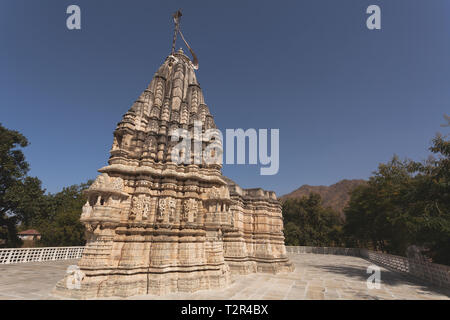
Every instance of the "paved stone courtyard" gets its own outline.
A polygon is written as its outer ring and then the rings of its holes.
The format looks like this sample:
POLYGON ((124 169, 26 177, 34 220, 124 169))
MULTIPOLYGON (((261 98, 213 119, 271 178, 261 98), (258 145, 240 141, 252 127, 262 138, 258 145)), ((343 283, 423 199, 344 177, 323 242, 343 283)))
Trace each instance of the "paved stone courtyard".
MULTIPOLYGON (((233 278, 234 283, 225 289, 204 291, 199 291, 191 294, 183 293, 172 294, 164 296, 136 296, 132 299, 240 299, 244 300, 273 299, 450 299, 450 290, 428 285, 398 273, 381 268, 381 289, 368 289, 366 283, 367 275, 366 270, 371 263, 361 258, 346 256, 311 254, 289 254, 290 258, 296 267, 295 272, 275 275, 263 274, 252 274, 245 276, 237 276, 233 278)), ((55 299, 49 294, 56 283, 63 277, 66 269, 69 265, 76 264, 76 260, 65 260, 65 261, 0 265, 0 299, 55 299)))

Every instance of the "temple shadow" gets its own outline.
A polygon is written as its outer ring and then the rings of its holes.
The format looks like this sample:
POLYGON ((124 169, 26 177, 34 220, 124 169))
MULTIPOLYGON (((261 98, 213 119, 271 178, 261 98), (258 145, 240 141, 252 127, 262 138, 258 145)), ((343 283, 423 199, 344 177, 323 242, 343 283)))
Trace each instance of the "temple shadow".
MULTIPOLYGON (((423 280, 382 267, 381 272, 381 284, 392 286, 406 285, 417 286, 417 290, 445 295, 450 297, 450 290, 442 287, 427 283, 423 280)), ((346 265, 342 266, 336 265, 324 265, 320 266, 314 265, 309 265, 313 268, 321 269, 328 272, 344 275, 344 276, 365 282, 370 275, 365 267, 353 265, 346 265)))

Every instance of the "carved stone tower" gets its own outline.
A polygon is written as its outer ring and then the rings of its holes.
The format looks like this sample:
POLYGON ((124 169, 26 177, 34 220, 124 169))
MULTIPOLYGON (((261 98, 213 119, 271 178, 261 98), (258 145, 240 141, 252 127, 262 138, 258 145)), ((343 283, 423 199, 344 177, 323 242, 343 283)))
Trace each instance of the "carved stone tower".
POLYGON ((223 287, 229 284, 231 273, 271 272, 292 271, 292 266, 286 256, 281 209, 274 193, 258 189, 244 190, 221 174, 221 165, 195 162, 178 164, 171 159, 171 152, 176 142, 170 141, 173 130, 179 128, 191 132, 195 142, 194 121, 201 121, 202 131, 216 127, 196 78, 193 63, 181 50, 170 55, 155 74, 150 84, 117 125, 108 166, 99 169, 100 174, 87 191, 88 200, 82 210, 81 221, 86 227, 87 245, 78 266, 84 275, 79 287, 73 288, 69 285, 70 275, 57 283, 54 294, 79 298, 88 298, 150 294, 162 295, 177 291, 192 292, 197 290, 223 287))

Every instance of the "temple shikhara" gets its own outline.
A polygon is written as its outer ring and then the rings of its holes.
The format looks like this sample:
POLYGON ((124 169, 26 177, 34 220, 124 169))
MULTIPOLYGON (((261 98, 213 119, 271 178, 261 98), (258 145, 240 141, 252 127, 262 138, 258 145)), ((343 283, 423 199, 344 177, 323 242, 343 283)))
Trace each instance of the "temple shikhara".
MULTIPOLYGON (((188 130, 194 138, 194 121, 201 121, 203 131, 215 127, 215 122, 205 101, 195 73, 197 63, 195 55, 193 61, 181 51, 171 52, 154 76, 149 85, 118 124, 115 132, 108 165, 98 170, 100 174, 87 191, 88 200, 82 210, 81 221, 86 227, 87 245, 78 266, 83 275, 77 288, 70 285, 69 274, 57 284, 53 294, 75 298, 97 298, 113 296, 121 297, 146 294, 163 295, 174 292, 193 292, 197 290, 225 287, 230 283, 232 274, 247 274, 257 272, 275 273, 292 271, 293 267, 286 255, 281 207, 274 192, 258 189, 243 189, 221 174, 221 164, 198 163, 178 164, 171 159, 171 152, 176 142, 171 142, 171 132, 178 128, 188 130)), ((180 14, 176 19, 175 42, 179 27, 178 23, 180 14)))

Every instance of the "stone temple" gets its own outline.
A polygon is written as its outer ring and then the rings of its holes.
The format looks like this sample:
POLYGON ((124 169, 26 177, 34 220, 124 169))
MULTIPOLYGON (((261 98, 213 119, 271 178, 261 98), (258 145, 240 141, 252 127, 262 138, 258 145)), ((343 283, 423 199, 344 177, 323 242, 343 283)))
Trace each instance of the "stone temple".
POLYGON ((282 210, 274 192, 257 189, 243 189, 221 174, 221 164, 177 164, 171 160, 171 151, 175 142, 170 141, 172 129, 180 128, 193 132, 194 121, 201 121, 203 131, 215 127, 215 122, 205 101, 195 73, 195 67, 191 60, 180 50, 169 55, 154 76, 149 85, 118 124, 114 132, 114 138, 108 165, 98 170, 100 174, 87 191, 88 200, 82 210, 81 221, 86 227, 87 244, 83 256, 78 264, 83 276, 81 283, 76 289, 68 285, 68 276, 57 283, 54 295, 75 298, 99 298, 113 296, 123 297, 146 294, 163 295, 174 292, 192 292, 199 290, 225 287, 231 282, 230 274, 247 274, 256 272, 275 273, 292 271, 293 267, 287 257, 284 242, 282 210))

